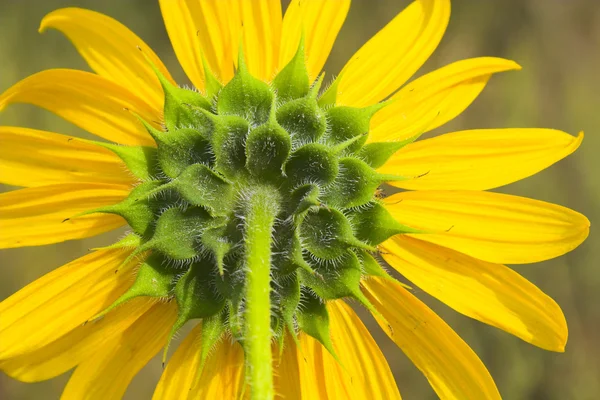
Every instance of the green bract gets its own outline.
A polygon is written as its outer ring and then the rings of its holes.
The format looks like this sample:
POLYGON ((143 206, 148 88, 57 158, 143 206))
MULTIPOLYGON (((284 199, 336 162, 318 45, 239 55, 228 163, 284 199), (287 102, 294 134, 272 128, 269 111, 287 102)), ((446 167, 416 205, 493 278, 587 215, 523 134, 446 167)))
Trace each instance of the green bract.
POLYGON ((244 344, 248 330, 245 310, 251 308, 247 286, 253 277, 247 260, 253 252, 251 240, 261 240, 261 227, 248 225, 272 215, 270 226, 266 224, 270 265, 270 305, 262 311, 270 316, 275 339, 281 343, 286 332, 295 337, 300 330, 314 337, 332 352, 325 301, 349 297, 371 307, 358 286, 366 275, 386 276, 373 255, 375 246, 395 234, 414 231, 395 222, 378 200, 377 189, 383 181, 403 179, 380 174, 375 170, 403 144, 365 144, 371 118, 383 105, 360 108, 336 106, 331 90, 324 96, 319 96, 321 80, 310 83, 301 46, 297 54, 269 85, 249 75, 241 55, 236 76, 223 87, 207 71, 208 95, 173 86, 161 76, 165 97, 163 128, 159 130, 148 121, 141 121, 156 142, 157 148, 104 145, 119 156, 141 182, 122 203, 93 211, 121 215, 127 222, 136 236, 126 242, 137 246, 131 258, 143 253, 148 255, 138 271, 135 283, 109 310, 137 296, 174 299, 178 305, 179 317, 173 328, 173 334, 190 319, 203 319, 203 363, 212 345, 227 333, 244 344))

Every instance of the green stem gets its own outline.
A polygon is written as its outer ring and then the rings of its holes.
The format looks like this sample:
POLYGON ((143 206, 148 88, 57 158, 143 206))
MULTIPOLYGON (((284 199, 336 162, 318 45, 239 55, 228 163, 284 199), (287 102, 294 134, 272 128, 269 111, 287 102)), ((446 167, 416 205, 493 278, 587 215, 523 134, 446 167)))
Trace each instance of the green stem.
POLYGON ((278 202, 275 193, 259 187, 252 195, 247 206, 245 247, 246 245, 246 293, 244 346, 246 358, 246 376, 251 388, 251 399, 256 400, 271 400, 274 396, 272 370, 270 288, 272 230, 278 210, 278 202))

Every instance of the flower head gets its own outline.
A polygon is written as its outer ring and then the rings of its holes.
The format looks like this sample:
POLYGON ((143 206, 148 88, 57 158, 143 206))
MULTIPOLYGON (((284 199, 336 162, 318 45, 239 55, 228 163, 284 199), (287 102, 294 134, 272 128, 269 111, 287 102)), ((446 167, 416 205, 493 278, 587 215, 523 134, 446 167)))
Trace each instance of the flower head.
POLYGON ((2 152, 0 181, 26 188, 0 195, 0 247, 36 246, 92 236, 127 224, 131 232, 120 241, 59 268, 0 303, 0 369, 22 381, 42 381, 77 367, 64 391, 64 398, 121 398, 132 377, 163 347, 166 367, 153 398, 306 398, 399 398, 399 392, 384 357, 360 319, 344 301, 353 300, 370 311, 380 325, 425 375, 440 398, 499 398, 499 394, 484 365, 455 332, 382 267, 383 260, 417 286, 462 313, 505 330, 541 348, 562 352, 567 338, 566 323, 559 307, 538 289, 504 265, 537 262, 562 255, 578 246, 589 233, 587 218, 557 205, 485 191, 528 177, 575 151, 583 138, 548 129, 465 130, 419 141, 420 136, 456 117, 476 98, 494 73, 521 68, 514 62, 496 58, 462 60, 405 84, 439 44, 450 15, 449 0, 416 0, 360 49, 327 87, 321 70, 349 8, 349 1, 291 1, 283 18, 280 1, 160 1, 160 6, 173 47, 194 88, 178 86, 157 56, 137 36, 109 17, 76 7, 58 10, 45 17, 39 31, 54 28, 68 36, 96 74, 70 70, 47 70, 25 79, 0 95, 0 110, 12 103, 34 103, 108 141, 92 141, 22 128, 1 127, 0 134, 13 150, 11 157, 2 152), (176 333, 192 319, 196 325, 169 359, 169 344, 176 333), (383 183, 407 190, 388 195, 383 183))

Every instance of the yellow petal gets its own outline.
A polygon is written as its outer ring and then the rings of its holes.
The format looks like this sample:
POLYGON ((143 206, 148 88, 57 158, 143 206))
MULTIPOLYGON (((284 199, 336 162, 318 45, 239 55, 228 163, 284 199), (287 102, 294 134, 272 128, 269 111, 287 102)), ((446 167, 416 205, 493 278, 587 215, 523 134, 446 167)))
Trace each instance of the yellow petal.
POLYGON ((238 399, 242 390, 244 383, 244 356, 243 351, 239 343, 233 343, 227 339, 223 339, 215 348, 206 361, 197 385, 192 388, 189 395, 189 399, 238 399))
MULTIPOLYGON (((301 399, 305 400, 316 399, 329 399, 326 384, 326 376, 330 371, 324 370, 324 365, 323 361, 324 353, 328 351, 324 349, 323 345, 313 338, 306 334, 300 332, 299 337, 300 346, 295 352, 297 361, 300 386, 301 399)), ((290 344, 291 348, 294 348, 295 344, 290 344)))
POLYGON ((315 79, 322 69, 327 59, 339 32, 346 18, 350 5, 350 0, 336 0, 332 1, 312 0, 292 0, 285 13, 283 22, 280 55, 279 60, 279 70, 283 69, 296 53, 302 34, 304 34, 306 59, 307 67, 311 80, 315 79))
POLYGON ((409 144, 398 152, 380 169, 380 173, 417 177, 405 181, 389 182, 395 186, 413 190, 486 190, 512 183, 535 174, 574 152, 583 141, 583 133, 576 137, 557 130, 543 129, 491 129, 489 130, 474 130, 450 133, 409 144))
POLYGON ((176 351, 171 358, 162 374, 159 382, 155 390, 152 400, 188 399, 187 394, 191 389, 198 372, 201 350, 201 337, 202 325, 198 324, 186 337, 184 341, 180 344, 176 351))
POLYGON ((134 183, 134 179, 126 170, 121 160, 113 153, 99 146, 95 146, 67 136, 54 133, 24 128, 12 127, 0 127, 0 142, 6 144, 0 147, 0 182, 10 185, 30 187, 56 183, 91 182, 120 184, 130 187, 134 183))
MULTIPOLYGON (((315 390, 316 388, 307 387, 307 385, 302 385, 300 378, 299 363, 300 356, 299 356, 296 345, 289 333, 285 339, 283 352, 280 358, 278 356, 274 357, 273 364, 274 386, 275 387, 276 399, 285 400, 302 400, 303 393, 312 395, 310 397, 306 396, 303 398, 321 398, 315 390)), ((273 346, 273 355, 278 355, 279 348, 273 346)))
POLYGON ((164 22, 172 44, 178 59, 188 77, 198 89, 204 89, 204 72, 202 56, 204 56, 213 73, 219 77, 225 83, 229 81, 233 75, 234 61, 237 56, 241 27, 241 19, 238 0, 160 0, 159 2, 164 22))
POLYGON ((398 222, 429 233, 410 235, 420 239, 459 251, 479 259, 496 263, 520 264, 537 262, 559 256, 572 250, 584 241, 589 232, 589 222, 585 216, 564 207, 544 202, 521 197, 489 192, 465 191, 417 191, 398 193, 385 199, 386 208, 398 222))
POLYGON ((125 221, 120 216, 105 214, 95 214, 74 218, 76 214, 103 206, 115 204, 123 200, 128 194, 129 190, 123 186, 104 184, 78 183, 65 183, 17 190, 0 194, 0 248, 7 248, 42 245, 89 237, 112 230, 124 225, 125 221))
POLYGON ((341 73, 342 77, 338 89, 338 95, 337 100, 339 104, 358 107, 366 106, 379 102, 393 93, 411 77, 423 64, 433 52, 439 43, 444 33, 450 17, 450 0, 416 0, 397 16, 354 54, 341 73))
POLYGON ((368 142, 384 141, 401 141, 434 129, 453 119, 464 111, 478 96, 494 73, 520 69, 521 67, 513 61, 490 57, 480 57, 456 62, 420 77, 402 88, 392 97, 394 101, 375 114, 372 118, 368 142))
POLYGON ((162 111, 151 107, 137 96, 111 81, 95 74, 81 71, 62 69, 41 71, 19 82, 0 95, 0 112, 9 104, 19 103, 32 104, 46 109, 89 132, 108 140, 127 145, 154 145, 153 141, 145 129, 132 112, 136 113, 149 122, 154 122, 157 127, 160 120, 162 111))
POLYGON ((39 28, 40 34, 49 28, 57 29, 67 36, 90 66, 95 72, 125 88, 144 99, 156 109, 162 110, 164 99, 162 88, 156 75, 146 57, 173 83, 175 83, 164 65, 146 43, 122 24, 110 17, 93 11, 79 8, 63 8, 52 12, 44 17, 39 28))
POLYGON ((98 349, 94 355, 83 362, 76 368, 63 392, 61 399, 65 400, 78 399, 94 400, 119 399, 123 396, 130 382, 140 369, 144 367, 157 353, 165 344, 171 328, 176 319, 177 309, 175 302, 157 303, 121 335, 117 336, 98 349))
POLYGON ((0 362, 0 369, 13 378, 26 382, 37 382, 53 378, 66 372, 90 357, 101 347, 116 336, 121 334, 149 309, 152 304, 147 298, 139 298, 131 301, 111 312, 101 319, 76 328, 53 342, 35 351, 11 358, 0 362))
POLYGON ((243 0, 239 0, 243 25, 243 31, 242 31, 246 63, 249 71, 252 75, 264 81, 270 81, 275 75, 279 62, 279 50, 281 34, 282 19, 281 0, 275 0, 249 1, 243 0))
POLYGON ((379 245, 384 259, 394 268, 417 286, 459 312, 488 324, 504 330, 528 342, 545 349, 555 351, 564 351, 568 333, 566 321, 560 307, 550 298, 534 285, 506 266, 478 260, 453 250, 404 236, 399 235, 379 245))
POLYGON ((335 351, 339 358, 340 364, 327 352, 323 353, 324 369, 327 373, 325 380, 329 398, 333 399, 352 398, 365 399, 369 398, 384 399, 401 399, 398 389, 386 360, 378 346, 364 325, 352 309, 342 301, 328 302, 328 309, 330 317, 331 335, 335 351))
POLYGON ((363 283, 365 294, 385 319, 375 315, 380 326, 408 357, 423 373, 438 396, 442 399, 501 399, 496 386, 484 365, 473 351, 449 326, 430 309, 405 289, 399 283, 373 278, 363 283))
POLYGON ((131 284, 131 264, 122 267, 116 275, 115 271, 130 253, 125 251, 112 249, 97 251, 73 261, 41 277, 0 303, 0 356, 1 360, 31 352, 48 345, 82 324, 114 302, 131 284))

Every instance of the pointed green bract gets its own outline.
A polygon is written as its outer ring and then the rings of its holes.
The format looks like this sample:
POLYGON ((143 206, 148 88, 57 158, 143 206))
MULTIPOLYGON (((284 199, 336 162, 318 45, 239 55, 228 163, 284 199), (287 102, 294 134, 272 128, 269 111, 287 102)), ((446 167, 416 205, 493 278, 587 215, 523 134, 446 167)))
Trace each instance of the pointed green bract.
POLYGON ((215 117, 215 122, 214 129, 211 135, 211 141, 216 162, 215 162, 217 171, 232 179, 237 177, 242 174, 246 163, 246 140, 250 127, 248 122, 239 116, 227 116, 215 117))
POLYGON ((302 292, 301 305, 297 314, 297 319, 299 327, 303 332, 314 338, 322 344, 333 356, 337 358, 334 350, 329 331, 329 314, 325 305, 320 299, 309 291, 306 290, 302 292))
POLYGON ((347 250, 353 247, 364 248, 371 250, 375 250, 359 240, 355 237, 351 224, 343 213, 335 209, 328 209, 323 207, 314 212, 310 212, 304 219, 299 228, 300 236, 305 247, 311 254, 321 259, 328 260, 336 259, 341 257, 345 254, 347 250))
POLYGON ((353 224, 357 238, 372 245, 376 245, 381 243, 393 236, 398 234, 417 233, 422 233, 422 231, 401 224, 394 219, 381 203, 377 202, 373 202, 362 208, 354 210, 350 213, 350 218, 353 224))
POLYGON ((280 101, 287 101, 297 99, 305 96, 308 94, 310 85, 308 72, 305 61, 304 39, 302 37, 297 51, 292 59, 274 79, 272 85, 276 92, 280 101))
POLYGON ((212 346, 226 335, 239 342, 244 349, 250 395, 255 399, 271 398, 274 393, 271 369, 271 343, 278 343, 281 351, 286 336, 296 341, 300 332, 313 336, 333 354, 326 302, 349 298, 376 312, 360 290, 361 280, 373 275, 391 279, 376 259, 376 246, 395 234, 420 232, 395 222, 378 199, 377 192, 381 183, 406 177, 380 174, 375 170, 408 141, 395 143, 367 143, 372 116, 386 104, 357 108, 336 105, 338 79, 320 96, 323 74, 311 85, 302 42, 294 56, 269 85, 255 78, 249 72, 241 50, 236 75, 223 87, 204 60, 205 93, 174 86, 157 72, 165 93, 164 120, 149 122, 137 117, 156 142, 157 148, 104 145, 120 157, 140 183, 121 203, 87 212, 103 212, 121 215, 134 231, 130 238, 114 246, 133 249, 126 262, 145 255, 134 285, 105 312, 135 297, 165 298, 177 303, 178 317, 171 334, 175 334, 188 320, 202 319, 201 368, 210 356, 212 346))
POLYGON ((246 141, 246 167, 251 175, 262 178, 267 181, 272 181, 282 177, 283 173, 283 166, 289 156, 291 149, 291 140, 289 134, 274 121, 269 122, 251 131, 250 132, 246 141))
POLYGON ((340 143, 353 138, 361 136, 360 140, 350 146, 348 150, 353 153, 360 149, 367 139, 366 135, 369 131, 370 121, 373 115, 386 105, 383 102, 375 105, 364 108, 356 108, 343 106, 331 108, 327 112, 327 118, 331 128, 329 138, 332 143, 340 143))
POLYGON ((224 335, 226 330, 225 319, 225 314, 223 311, 210 317, 203 318, 202 323, 201 340, 200 361, 198 374, 201 374, 202 370, 211 351, 224 335))
POLYGON ((148 237, 152 232, 154 227, 153 225, 162 205, 160 201, 156 201, 148 196, 149 194, 158 188, 162 183, 158 181, 149 181, 139 185, 132 190, 127 198, 120 203, 114 205, 106 206, 96 209, 90 212, 108 213, 119 215, 125 219, 134 232, 142 237, 148 237))
POLYGON ((296 141, 303 143, 317 142, 325 134, 327 127, 327 122, 325 114, 318 106, 316 100, 310 97, 304 97, 284 104, 277 109, 276 117, 278 122, 291 136, 296 141))
POLYGON ((156 223, 156 228, 152 237, 139 248, 143 250, 154 250, 174 260, 191 260, 198 257, 198 235, 201 230, 210 228, 218 225, 218 222, 211 218, 207 211, 200 208, 192 208, 185 211, 178 208, 171 208, 161 214, 156 223))
POLYGON ((124 163, 130 173, 137 178, 143 181, 147 181, 156 178, 159 172, 159 169, 156 161, 157 159, 157 149, 153 147, 143 146, 127 146, 101 142, 84 140, 86 142, 91 143, 105 148, 111 151, 119 157, 124 163))
POLYGON ((332 182, 336 177, 339 171, 338 160, 329 147, 318 143, 312 143, 301 147, 293 152, 290 157, 285 166, 285 171, 286 175, 292 184, 317 183, 326 185, 332 182))
POLYGON ((264 123, 268 120, 275 96, 267 84, 253 77, 248 71, 244 59, 243 52, 240 52, 238 64, 238 70, 233 78, 220 92, 217 103, 217 110, 218 114, 231 115, 237 115, 247 120, 254 125, 259 125, 264 123))

